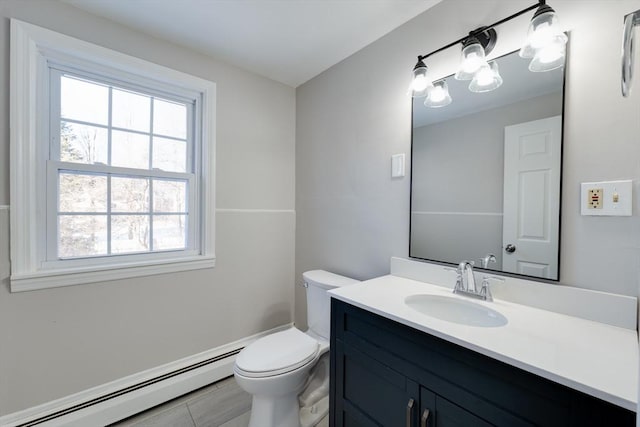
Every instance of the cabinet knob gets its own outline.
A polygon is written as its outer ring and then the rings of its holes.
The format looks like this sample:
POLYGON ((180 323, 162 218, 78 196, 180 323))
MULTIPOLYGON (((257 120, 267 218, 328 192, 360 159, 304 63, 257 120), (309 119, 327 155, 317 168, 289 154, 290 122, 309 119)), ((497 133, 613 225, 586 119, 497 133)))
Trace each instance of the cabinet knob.
POLYGON ((505 247, 505 251, 508 253, 512 253, 516 251, 516 246, 511 244, 509 244, 505 247))
POLYGON ((415 401, 412 397, 408 402, 406 410, 406 427, 411 427, 412 425, 412 418, 413 410, 415 403, 415 401))
POLYGON ((423 413, 421 418, 421 422, 420 427, 427 427, 427 423, 429 418, 430 412, 428 409, 425 409, 423 413))

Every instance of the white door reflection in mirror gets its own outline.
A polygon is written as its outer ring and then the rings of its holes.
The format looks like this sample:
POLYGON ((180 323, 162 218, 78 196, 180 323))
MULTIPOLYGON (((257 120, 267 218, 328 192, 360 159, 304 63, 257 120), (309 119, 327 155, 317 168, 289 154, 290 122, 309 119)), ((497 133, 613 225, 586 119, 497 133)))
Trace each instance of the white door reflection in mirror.
POLYGON ((557 218, 559 214, 562 122, 561 115, 505 127, 504 150, 503 261, 503 271, 552 279, 558 276, 558 246, 559 234, 557 218))

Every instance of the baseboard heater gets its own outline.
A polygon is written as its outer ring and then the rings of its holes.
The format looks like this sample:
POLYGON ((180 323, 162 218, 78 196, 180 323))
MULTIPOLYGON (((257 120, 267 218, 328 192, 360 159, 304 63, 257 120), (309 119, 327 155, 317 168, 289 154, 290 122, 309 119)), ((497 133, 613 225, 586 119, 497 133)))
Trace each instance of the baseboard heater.
POLYGON ((244 348, 259 338, 294 327, 291 322, 229 343, 124 377, 47 402, 0 417, 0 426, 5 427, 80 427, 109 425, 216 382, 232 375, 236 355, 244 348))
POLYGON ((159 376, 127 387, 84 402, 30 421, 25 423, 19 424, 15 427, 29 427, 38 425, 72 413, 104 402, 124 395, 141 389, 168 379, 175 377, 236 355, 243 349, 238 347, 238 349, 210 358, 159 376))

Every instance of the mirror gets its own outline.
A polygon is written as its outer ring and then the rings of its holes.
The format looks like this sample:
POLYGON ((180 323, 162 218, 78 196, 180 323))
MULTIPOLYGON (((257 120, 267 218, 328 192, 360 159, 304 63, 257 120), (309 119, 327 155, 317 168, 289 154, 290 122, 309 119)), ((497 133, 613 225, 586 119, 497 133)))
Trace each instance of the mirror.
POLYGON ((453 103, 440 108, 429 108, 423 105, 425 98, 414 98, 412 112, 412 145, 410 257, 432 261, 456 264, 463 260, 473 261, 478 268, 559 281, 559 245, 564 67, 552 71, 537 73, 528 70, 529 60, 522 59, 514 52, 496 59, 503 79, 503 85, 491 92, 475 93, 468 90, 469 81, 458 81, 452 75, 446 78, 453 103))

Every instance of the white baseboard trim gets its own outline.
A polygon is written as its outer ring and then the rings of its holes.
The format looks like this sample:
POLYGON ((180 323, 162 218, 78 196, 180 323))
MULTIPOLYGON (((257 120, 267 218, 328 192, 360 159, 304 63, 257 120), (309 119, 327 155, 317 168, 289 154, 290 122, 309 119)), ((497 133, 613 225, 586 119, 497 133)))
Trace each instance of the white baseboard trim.
POLYGON ((287 324, 213 349, 119 379, 93 388, 21 411, 0 417, 0 426, 6 427, 33 426, 73 426, 84 427, 90 425, 105 425, 115 422, 232 375, 236 352, 262 336, 289 328, 293 325, 287 324), (209 363, 210 359, 220 359, 209 363))

